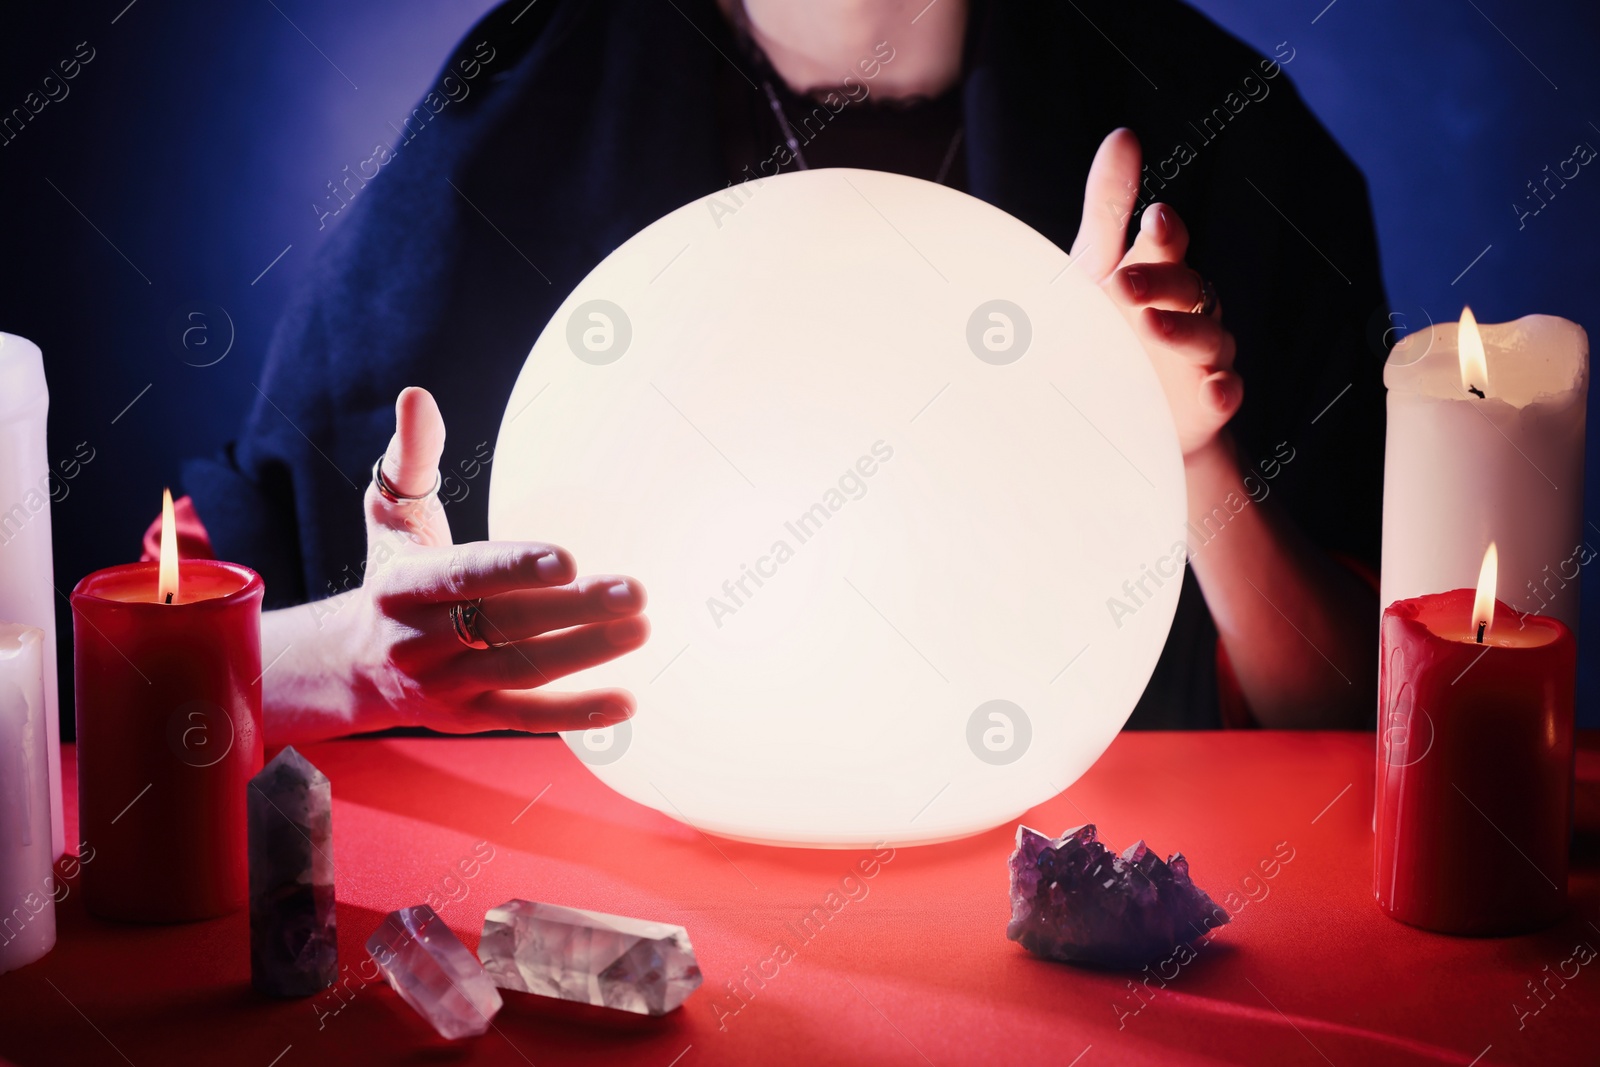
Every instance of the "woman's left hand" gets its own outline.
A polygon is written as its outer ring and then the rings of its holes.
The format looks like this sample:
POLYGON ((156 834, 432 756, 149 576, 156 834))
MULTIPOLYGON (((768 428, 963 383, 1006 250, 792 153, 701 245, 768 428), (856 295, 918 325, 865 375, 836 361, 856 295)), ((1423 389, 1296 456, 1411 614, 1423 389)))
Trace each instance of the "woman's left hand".
POLYGON ((1222 325, 1220 306, 1200 275, 1185 263, 1189 232, 1175 210, 1165 204, 1151 204, 1142 213, 1138 235, 1125 255, 1122 251, 1141 174, 1141 151, 1136 137, 1128 129, 1117 129, 1101 143, 1086 181, 1083 220, 1071 252, 1124 312, 1147 351, 1167 396, 1185 458, 1210 445, 1241 406, 1244 384, 1233 368, 1236 346, 1234 336, 1222 325))

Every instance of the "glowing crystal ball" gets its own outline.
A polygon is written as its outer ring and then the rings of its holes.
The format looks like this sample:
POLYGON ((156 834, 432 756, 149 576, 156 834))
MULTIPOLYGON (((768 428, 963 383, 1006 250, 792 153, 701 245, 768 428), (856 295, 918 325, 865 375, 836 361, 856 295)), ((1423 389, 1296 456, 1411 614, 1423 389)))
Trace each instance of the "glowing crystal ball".
POLYGON ((566 688, 621 684, 637 694, 638 714, 622 726, 564 735, 573 749, 609 787, 707 833, 773 844, 831 847, 937 842, 1000 825, 1070 785, 1106 748, 1139 699, 1165 642, 1179 593, 1185 500, 1180 452, 1164 395, 1144 350, 1109 299, 1058 247, 1010 215, 955 190, 888 173, 827 168, 726 189, 668 214, 614 251, 570 294, 534 345, 506 407, 492 469, 489 530, 495 539, 549 540, 573 551, 583 573, 628 573, 645 583, 654 635, 642 650, 562 682, 566 688))

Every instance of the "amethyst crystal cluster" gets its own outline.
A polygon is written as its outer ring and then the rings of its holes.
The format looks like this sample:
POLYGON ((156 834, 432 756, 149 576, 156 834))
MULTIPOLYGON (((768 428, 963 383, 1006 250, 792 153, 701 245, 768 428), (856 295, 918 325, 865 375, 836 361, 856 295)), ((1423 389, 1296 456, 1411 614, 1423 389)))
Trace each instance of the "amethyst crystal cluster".
POLYGON ((1190 880, 1187 861, 1179 853, 1164 862, 1139 840, 1119 857, 1098 841, 1095 827, 1088 823, 1052 840, 1024 826, 1018 826, 1016 850, 1010 858, 1012 914, 1006 936, 1041 958, 1118 967, 1136 967, 1169 954, 1177 944, 1204 936, 1210 928, 1229 922, 1228 913, 1190 880))

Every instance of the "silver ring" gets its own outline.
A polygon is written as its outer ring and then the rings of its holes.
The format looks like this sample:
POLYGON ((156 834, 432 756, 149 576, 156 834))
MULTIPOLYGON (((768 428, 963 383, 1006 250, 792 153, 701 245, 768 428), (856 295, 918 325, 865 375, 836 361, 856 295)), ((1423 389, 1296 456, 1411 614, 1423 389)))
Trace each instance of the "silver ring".
POLYGON ((478 623, 482 613, 480 600, 453 603, 449 609, 449 616, 454 633, 462 644, 469 648, 480 650, 500 647, 503 643, 491 643, 482 637, 478 629, 478 623))
POLYGON ((1216 289, 1212 282, 1205 279, 1202 283, 1200 298, 1191 309, 1189 313, 1209 316, 1215 311, 1218 301, 1218 297, 1216 289))
POLYGON ((408 504, 425 500, 437 494, 442 484, 442 476, 437 470, 434 484, 426 493, 415 496, 399 493, 388 480, 383 472, 384 456, 380 456, 373 466, 372 482, 382 498, 392 504, 408 504))

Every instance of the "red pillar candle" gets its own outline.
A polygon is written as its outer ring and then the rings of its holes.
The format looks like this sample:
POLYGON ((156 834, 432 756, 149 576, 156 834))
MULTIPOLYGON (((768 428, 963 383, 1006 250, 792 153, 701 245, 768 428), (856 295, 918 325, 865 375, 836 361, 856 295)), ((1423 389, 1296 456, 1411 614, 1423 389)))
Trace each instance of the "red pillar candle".
POLYGON ((95 849, 94 863, 82 866, 82 886, 88 911, 103 918, 152 922, 189 921, 227 914, 247 901, 246 786, 262 765, 260 613, 264 587, 259 575, 244 566, 211 560, 176 561, 169 521, 163 529, 163 561, 111 567, 86 576, 73 591, 80 837, 95 849))
POLYGON ((1376 795, 1375 897, 1387 915, 1418 927, 1454 934, 1508 934, 1540 928, 1558 920, 1565 911, 1574 763, 1573 727, 1576 644, 1571 630, 1556 618, 1519 614, 1493 599, 1493 564, 1485 560, 1485 594, 1469 588, 1399 600, 1388 607, 1382 618, 1379 744, 1376 795))

